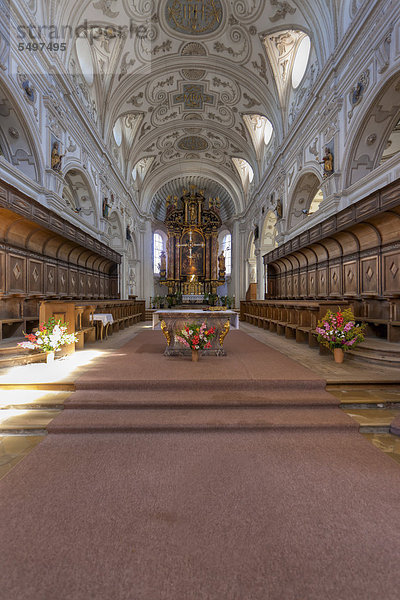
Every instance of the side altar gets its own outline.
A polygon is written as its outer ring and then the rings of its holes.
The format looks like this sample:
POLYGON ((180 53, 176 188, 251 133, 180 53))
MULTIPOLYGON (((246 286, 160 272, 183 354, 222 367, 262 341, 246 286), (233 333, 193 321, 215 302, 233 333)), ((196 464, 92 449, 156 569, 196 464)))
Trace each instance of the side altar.
POLYGON ((218 232, 222 225, 220 214, 220 203, 219 198, 210 198, 206 200, 203 190, 197 190, 196 186, 190 186, 190 191, 183 190, 181 198, 168 196, 166 200, 166 212, 165 225, 168 231, 168 237, 166 251, 161 254, 160 269, 160 284, 167 286, 169 295, 178 294, 188 297, 202 298, 206 293, 217 294, 217 287, 225 283, 225 260, 223 251, 218 256, 218 232))
POLYGON ((200 310, 192 309, 178 310, 159 310, 153 313, 153 329, 161 329, 167 341, 167 346, 165 352, 166 355, 181 355, 190 354, 191 351, 175 340, 175 335, 181 331, 187 323, 198 323, 200 326, 204 321, 208 328, 213 327, 216 329, 216 335, 211 344, 211 349, 202 351, 203 354, 226 355, 224 348, 224 340, 230 329, 239 329, 239 316, 235 311, 229 310, 200 310))

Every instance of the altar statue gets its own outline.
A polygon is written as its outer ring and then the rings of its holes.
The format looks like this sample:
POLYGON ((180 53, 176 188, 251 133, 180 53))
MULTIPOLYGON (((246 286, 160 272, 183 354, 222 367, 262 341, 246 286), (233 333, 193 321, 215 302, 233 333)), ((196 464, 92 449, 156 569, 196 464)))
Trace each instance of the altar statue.
POLYGON ((225 272, 225 260, 224 251, 221 251, 221 253, 218 257, 218 261, 219 271, 221 272, 225 272))

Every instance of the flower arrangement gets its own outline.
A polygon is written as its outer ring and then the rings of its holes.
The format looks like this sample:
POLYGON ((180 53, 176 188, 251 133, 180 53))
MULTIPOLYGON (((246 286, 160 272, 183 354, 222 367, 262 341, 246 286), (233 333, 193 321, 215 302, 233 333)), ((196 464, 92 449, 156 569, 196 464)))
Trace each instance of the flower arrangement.
POLYGON ((345 351, 364 341, 364 336, 365 324, 356 324, 354 315, 350 308, 343 311, 335 313, 328 311, 323 319, 319 321, 316 330, 318 334, 318 341, 331 350, 336 348, 340 348, 345 351))
POLYGON ((193 350, 207 349, 211 349, 211 340, 215 337, 216 331, 212 326, 209 330, 204 322, 200 325, 194 323, 185 325, 184 329, 175 335, 175 339, 176 341, 193 350))
POLYGON ((67 323, 61 324, 60 320, 56 321, 53 316, 46 324, 44 323, 40 324, 39 329, 34 333, 28 334, 24 333, 27 340, 18 344, 18 346, 28 349, 39 349, 48 352, 56 352, 61 346, 78 341, 76 334, 67 334, 67 323))

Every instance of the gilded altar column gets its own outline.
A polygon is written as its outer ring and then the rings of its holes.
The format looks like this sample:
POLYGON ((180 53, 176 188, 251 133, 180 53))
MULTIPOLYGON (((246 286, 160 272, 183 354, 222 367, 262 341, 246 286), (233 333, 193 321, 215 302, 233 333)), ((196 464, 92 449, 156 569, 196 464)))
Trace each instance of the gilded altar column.
POLYGON ((212 246, 211 253, 211 279, 215 281, 219 280, 218 279, 218 233, 217 231, 212 233, 212 238, 211 242, 212 246))
POLYGON ((211 243, 210 234, 205 234, 206 243, 205 254, 205 279, 206 281, 211 279, 211 243))
POLYGON ((169 231, 168 236, 168 251, 167 280, 173 280, 174 278, 174 250, 175 252, 174 245, 174 236, 169 231))
POLYGON ((178 245, 180 239, 180 235, 176 233, 175 233, 174 237, 175 251, 175 262, 174 260, 175 265, 174 274, 174 278, 175 280, 179 280, 180 276, 179 253, 180 249, 178 245))

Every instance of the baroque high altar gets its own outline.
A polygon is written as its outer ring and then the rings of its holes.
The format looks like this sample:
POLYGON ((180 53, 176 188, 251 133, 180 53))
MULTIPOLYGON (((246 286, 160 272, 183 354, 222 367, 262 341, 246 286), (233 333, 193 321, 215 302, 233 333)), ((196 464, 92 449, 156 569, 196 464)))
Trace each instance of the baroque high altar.
POLYGON ((181 198, 169 196, 166 199, 166 215, 165 224, 168 230, 167 255, 161 256, 160 280, 161 284, 168 286, 168 293, 195 296, 201 296, 207 293, 216 294, 217 287, 225 282, 225 261, 223 251, 218 257, 218 232, 222 225, 220 214, 220 202, 218 198, 211 198, 206 201, 203 190, 197 190, 196 186, 190 186, 190 191, 183 190, 181 198))

